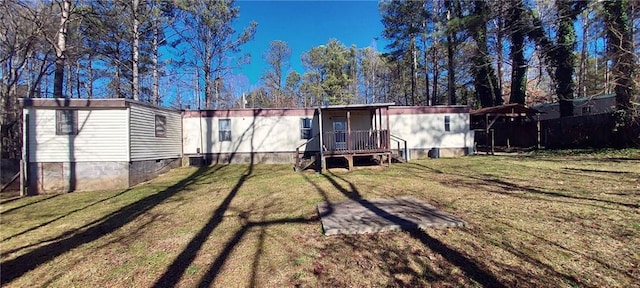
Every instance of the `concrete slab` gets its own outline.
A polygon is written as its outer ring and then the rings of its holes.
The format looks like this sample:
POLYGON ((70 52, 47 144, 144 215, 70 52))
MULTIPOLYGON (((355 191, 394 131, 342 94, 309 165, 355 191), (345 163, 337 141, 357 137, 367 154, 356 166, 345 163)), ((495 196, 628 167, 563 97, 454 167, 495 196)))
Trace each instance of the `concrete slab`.
POLYGON ((349 201, 330 203, 324 202, 317 205, 325 235, 374 233, 379 232, 430 228, 465 227, 466 222, 450 214, 439 210, 433 206, 420 201, 412 197, 399 197, 395 198, 349 201))

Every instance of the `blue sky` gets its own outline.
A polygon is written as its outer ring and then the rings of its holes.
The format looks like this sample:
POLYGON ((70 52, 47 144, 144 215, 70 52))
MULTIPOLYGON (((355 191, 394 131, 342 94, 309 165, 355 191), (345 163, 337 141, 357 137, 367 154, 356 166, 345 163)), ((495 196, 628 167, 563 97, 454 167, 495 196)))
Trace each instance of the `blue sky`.
POLYGON ((385 51, 386 42, 381 36, 383 29, 377 1, 299 1, 237 1, 236 5, 240 7, 240 16, 236 21, 233 27, 239 32, 252 21, 258 22, 258 27, 254 39, 242 46, 242 53, 251 53, 251 63, 236 69, 236 73, 245 75, 253 87, 260 81, 260 77, 268 68, 262 58, 263 53, 267 50, 271 41, 280 40, 287 42, 292 49, 291 69, 304 73, 300 58, 303 53, 313 47, 327 43, 329 39, 335 38, 348 47, 353 44, 360 48, 375 45, 379 51, 385 51))

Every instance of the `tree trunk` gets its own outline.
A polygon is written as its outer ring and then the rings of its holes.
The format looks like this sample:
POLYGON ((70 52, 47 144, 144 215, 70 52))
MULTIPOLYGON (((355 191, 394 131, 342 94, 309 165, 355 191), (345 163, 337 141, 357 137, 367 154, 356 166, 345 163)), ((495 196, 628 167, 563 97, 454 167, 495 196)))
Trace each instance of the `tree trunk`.
POLYGON ((87 94, 87 98, 91 99, 92 97, 93 99, 93 78, 92 61, 92 57, 93 56, 89 55, 87 65, 87 82, 86 86, 87 94))
POLYGON ((62 0, 61 7, 61 13, 60 24, 57 36, 57 45, 55 46, 56 58, 55 62, 54 83, 54 98, 63 98, 63 92, 64 72, 65 68, 66 46, 67 27, 67 23, 69 18, 70 8, 70 0, 62 0))
POLYGON ((120 69, 119 67, 115 67, 114 72, 114 89, 116 93, 116 98, 123 98, 122 92, 120 86, 120 69))
POLYGON ((573 52, 576 45, 576 37, 573 25, 573 20, 571 16, 571 3, 567 2, 559 1, 556 3, 558 10, 558 43, 555 54, 555 60, 557 64, 555 75, 557 83, 556 92, 558 96, 560 104, 560 117, 568 117, 573 116, 574 83, 573 82, 575 56, 573 52))
POLYGON ((487 42, 487 30, 486 23, 489 17, 488 12, 489 12, 485 2, 478 1, 474 3, 474 14, 478 19, 477 23, 474 23, 467 27, 476 43, 477 48, 475 54, 472 58, 473 62, 472 71, 474 79, 475 93, 475 98, 479 99, 482 107, 489 107, 502 104, 501 97, 497 89, 498 83, 492 65, 491 60, 488 55, 489 54, 487 42))
POLYGON ((627 0, 620 1, 611 1, 604 2, 605 12, 605 18, 607 29, 607 35, 608 53, 613 60, 612 72, 617 109, 625 111, 629 111, 631 107, 630 101, 635 90, 634 79, 636 67, 635 58, 633 47, 631 30, 630 26, 632 26, 627 8, 629 4, 627 0))
POLYGON ((209 110, 212 106, 212 101, 213 95, 214 93, 212 92, 213 88, 212 78, 210 69, 207 68, 205 63, 204 72, 204 76, 205 82, 204 80, 205 88, 204 86, 205 98, 205 107, 209 110))
POLYGON ((438 51, 438 47, 436 44, 433 49, 433 76, 432 101, 433 105, 437 105, 439 104, 438 97, 438 84, 439 74, 438 51))
MULTIPOLYGON (((501 102, 503 102, 502 98, 503 92, 502 90, 503 86, 503 66, 504 58, 503 43, 504 21, 504 17, 497 17, 496 45, 497 61, 497 86, 498 84, 497 90, 500 97, 501 102)), ((504 8, 503 1, 498 1, 498 10, 501 14, 504 8)))
POLYGON ((74 98, 73 87, 73 77, 74 71, 73 71, 71 63, 68 62, 70 61, 66 61, 66 72, 67 70, 66 77, 66 93, 67 97, 72 98, 74 98))
POLYGON ((412 59, 411 72, 411 106, 415 106, 416 79, 417 69, 417 54, 416 49, 415 38, 414 36, 411 40, 411 54, 412 59))
POLYGON ((153 102, 156 106, 160 104, 159 87, 158 55, 159 43, 159 25, 157 17, 160 16, 154 16, 153 25, 152 53, 152 67, 153 88, 152 92, 153 102))
POLYGON ((140 39, 138 12, 139 0, 132 0, 132 15, 133 19, 132 30, 132 37, 133 35, 132 44, 132 99, 138 101, 139 99, 139 46, 139 37, 140 39))
POLYGON ((76 68, 75 74, 75 78, 76 92, 78 96, 78 98, 82 98, 81 91, 81 68, 80 61, 78 58, 75 63, 76 65, 75 70, 76 68))
POLYGON ((579 71, 577 77, 578 82, 577 85, 577 93, 578 97, 583 97, 587 96, 585 92, 586 92, 586 84, 585 78, 587 73, 586 68, 587 70, 586 63, 588 58, 587 51, 588 36, 589 20, 589 12, 583 13, 582 30, 582 38, 580 58, 579 67, 579 71))
POLYGON ((456 105, 455 69, 454 60, 454 48, 453 37, 450 32, 447 35, 447 73, 448 85, 447 89, 448 101, 448 105, 456 105))
MULTIPOLYGON (((426 19, 423 18, 422 29, 423 27, 422 40, 423 47, 424 69, 425 92, 424 96, 425 100, 425 105, 429 106, 433 105, 430 99, 429 87, 428 66, 428 60, 427 37, 427 30, 426 19)), ((427 12, 426 11, 426 1, 423 2, 423 11, 427 12)))
POLYGON ((510 24, 511 34, 511 50, 512 70, 510 98, 510 103, 514 103, 525 104, 527 79, 526 76, 527 68, 527 64, 524 57, 524 31, 522 7, 523 4, 521 0, 516 0, 511 3, 510 24))

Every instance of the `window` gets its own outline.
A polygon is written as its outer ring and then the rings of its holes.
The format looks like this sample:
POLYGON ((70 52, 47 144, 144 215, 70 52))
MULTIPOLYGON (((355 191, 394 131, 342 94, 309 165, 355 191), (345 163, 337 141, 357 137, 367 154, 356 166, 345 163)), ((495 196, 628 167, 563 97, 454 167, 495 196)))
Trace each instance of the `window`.
POLYGON ((312 137, 312 119, 310 118, 302 118, 300 123, 301 131, 301 139, 311 139, 312 137))
POLYGON ((166 117, 162 115, 155 115, 155 137, 166 137, 166 117))
POLYGON ((444 128, 446 132, 449 132, 450 130, 450 116, 444 116, 444 128))
POLYGON ((229 119, 219 119, 219 124, 218 122, 219 128, 219 141, 222 142, 227 141, 231 141, 231 120, 229 119))
POLYGON ((78 111, 76 110, 56 110, 56 135, 78 135, 78 130, 77 119, 78 111))

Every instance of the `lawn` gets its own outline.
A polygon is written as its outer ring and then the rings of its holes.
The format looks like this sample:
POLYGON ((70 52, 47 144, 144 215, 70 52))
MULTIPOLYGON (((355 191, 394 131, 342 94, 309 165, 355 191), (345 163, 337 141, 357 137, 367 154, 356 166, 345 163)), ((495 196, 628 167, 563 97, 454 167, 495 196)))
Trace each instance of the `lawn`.
POLYGON ((294 173, 291 165, 220 165, 203 168, 188 167, 176 169, 150 182, 122 191, 82 192, 0 200, 0 250, 2 254, 1 281, 5 287, 182 287, 205 286, 228 287, 298 287, 496 286, 538 287, 543 286, 626 287, 638 285, 640 277, 640 150, 524 154, 517 156, 478 156, 450 159, 431 159, 351 171, 333 170, 323 175, 310 172, 294 173), (357 197, 368 199, 395 196, 413 196, 465 220, 469 225, 464 228, 343 236, 323 236, 315 204, 325 201, 335 202, 357 197))

